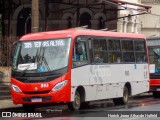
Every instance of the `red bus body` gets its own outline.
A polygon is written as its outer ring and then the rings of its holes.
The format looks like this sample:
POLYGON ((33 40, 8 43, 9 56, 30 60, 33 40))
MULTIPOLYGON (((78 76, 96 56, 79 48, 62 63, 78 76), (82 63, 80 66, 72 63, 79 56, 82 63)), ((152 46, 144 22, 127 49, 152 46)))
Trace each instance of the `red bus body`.
POLYGON ((158 91, 159 88, 160 90, 160 78, 158 79, 150 79, 150 92, 158 91))
MULTIPOLYGON (((128 38, 145 38, 143 34, 121 33, 111 32, 92 30, 83 30, 71 29, 67 29, 69 30, 54 31, 46 32, 42 32, 24 35, 24 36, 20 38, 20 41, 31 41, 42 40, 58 38, 66 38, 70 37, 72 39, 71 42, 70 53, 68 67, 68 72, 62 76, 48 82, 32 83, 27 83, 21 82, 11 76, 11 84, 17 85, 20 88, 21 92, 15 92, 11 87, 11 91, 12 99, 14 104, 39 104, 58 103, 66 103, 71 102, 71 95, 74 94, 71 89, 71 79, 72 59, 72 52, 74 41, 75 40, 77 36, 102 36, 128 38), (66 85, 61 89, 57 91, 52 91, 52 88, 58 83, 65 80, 68 80, 67 85, 66 85), (38 102, 31 102, 31 98, 34 97, 41 97, 42 99, 42 101, 38 102)), ((157 82, 157 80, 153 80, 152 79, 151 84, 158 85, 160 84, 160 81, 157 82)))

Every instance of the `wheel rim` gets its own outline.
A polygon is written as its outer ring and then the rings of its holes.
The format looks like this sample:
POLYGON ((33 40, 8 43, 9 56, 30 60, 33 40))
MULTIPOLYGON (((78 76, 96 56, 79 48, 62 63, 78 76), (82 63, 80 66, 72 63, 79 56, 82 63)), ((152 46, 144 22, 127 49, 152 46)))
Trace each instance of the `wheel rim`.
POLYGON ((125 89, 123 98, 125 103, 128 101, 128 91, 125 89))
POLYGON ((75 94, 74 105, 74 107, 77 111, 80 107, 80 98, 79 94, 75 94))

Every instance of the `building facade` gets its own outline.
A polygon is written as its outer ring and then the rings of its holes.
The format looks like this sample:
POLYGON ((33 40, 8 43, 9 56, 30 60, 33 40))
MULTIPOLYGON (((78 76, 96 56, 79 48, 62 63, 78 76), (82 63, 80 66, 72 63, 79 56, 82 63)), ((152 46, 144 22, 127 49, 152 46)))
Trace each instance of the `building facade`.
MULTIPOLYGON (((74 1, 68 0, 39 0, 39 31, 57 30, 75 27, 88 25, 88 28, 93 29, 103 29, 116 31, 123 32, 129 32, 136 33, 140 32, 141 28, 141 24, 139 20, 139 16, 136 15, 139 11, 136 10, 140 7, 136 5, 126 4, 124 4, 117 2, 119 0, 72 0, 74 1)), ((2 3, 4 11, 3 16, 3 32, 5 35, 12 36, 21 36, 27 33, 31 33, 32 13, 32 5, 31 0, 9 0, 7 1, 3 0, 3 3, 2 3), (6 9, 9 8, 11 9, 6 9)), ((133 3, 141 3, 141 1, 139 0, 132 0, 132 4, 133 3)), ((130 0, 123 0, 123 2, 131 2, 130 0)))
MULTIPOLYGON (((91 1, 86 0, 78 1, 77 0, 70 2, 70 0, 64 0, 60 2, 55 1, 57 0, 50 1, 42 0, 40 1, 39 2, 39 31, 58 30, 63 29, 80 26, 88 25, 88 28, 95 29, 102 29, 106 28, 110 30, 114 30, 117 29, 116 20, 110 20, 117 17, 117 12, 116 10, 117 6, 109 4, 100 5, 102 4, 96 5, 94 1, 95 0, 89 0, 91 1)), ((21 36, 27 33, 31 33, 31 16, 32 18, 31 11, 31 1, 29 0, 21 0, 21 4, 20 2, 16 0, 12 0, 12 4, 16 4, 17 6, 12 9, 12 12, 10 12, 10 16, 4 18, 4 26, 9 26, 4 28, 10 28, 9 30, 5 29, 5 33, 10 32, 8 33, 12 36, 21 36)), ((9 3, 4 3, 7 4, 9 3)))
MULTIPOLYGON (((139 17, 138 13, 139 14, 138 8, 139 10, 139 6, 135 5, 123 5, 118 8, 123 9, 125 9, 125 7, 129 8, 125 10, 120 10, 118 13, 118 17, 122 19, 118 19, 117 23, 118 29, 119 32, 134 33, 140 33, 141 31, 141 23, 139 17)), ((123 1, 130 2, 137 4, 139 4, 142 2, 139 0, 131 0, 133 1, 127 0, 125 0, 123 1)))
POLYGON ((141 23, 143 23, 142 26, 142 30, 141 28, 142 33, 146 35, 146 37, 160 37, 160 9, 159 11, 160 4, 160 0, 141 0, 142 3, 147 5, 151 5, 152 6, 151 10, 151 14, 147 14, 140 17, 141 23))

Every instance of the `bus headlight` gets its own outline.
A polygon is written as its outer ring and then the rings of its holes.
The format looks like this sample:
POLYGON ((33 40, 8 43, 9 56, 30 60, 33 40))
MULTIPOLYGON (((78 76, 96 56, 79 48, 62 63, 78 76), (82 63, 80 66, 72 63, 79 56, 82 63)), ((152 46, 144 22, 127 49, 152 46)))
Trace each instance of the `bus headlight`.
POLYGON ((19 87, 13 84, 11 86, 14 91, 17 92, 22 92, 19 87))
POLYGON ((66 85, 68 81, 66 80, 64 81, 63 81, 57 84, 53 87, 52 91, 56 91, 62 88, 66 85))

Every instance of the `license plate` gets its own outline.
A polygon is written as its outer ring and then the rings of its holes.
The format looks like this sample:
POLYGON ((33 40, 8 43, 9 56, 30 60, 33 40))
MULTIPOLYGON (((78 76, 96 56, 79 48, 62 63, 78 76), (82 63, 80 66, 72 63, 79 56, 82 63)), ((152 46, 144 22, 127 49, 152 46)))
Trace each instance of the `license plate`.
POLYGON ((33 98, 32 97, 31 102, 42 102, 42 98, 33 98))

